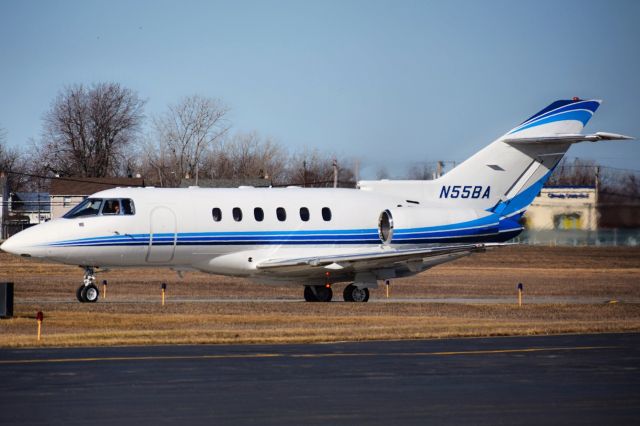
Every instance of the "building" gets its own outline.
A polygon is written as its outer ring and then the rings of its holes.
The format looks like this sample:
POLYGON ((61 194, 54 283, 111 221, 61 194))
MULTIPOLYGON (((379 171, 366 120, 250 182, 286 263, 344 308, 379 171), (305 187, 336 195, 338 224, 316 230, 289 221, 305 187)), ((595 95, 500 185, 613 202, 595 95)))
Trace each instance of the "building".
POLYGON ((524 215, 524 224, 527 229, 538 230, 598 230, 598 212, 597 207, 598 199, 595 187, 587 186, 564 186, 562 187, 547 187, 542 189, 524 215))
POLYGON ((53 178, 50 185, 51 215, 52 219, 58 218, 62 216, 90 195, 103 190, 119 187, 139 187, 144 186, 144 178, 73 178, 53 178))
POLYGON ((186 188, 190 186, 197 186, 203 188, 236 188, 241 186, 264 187, 271 187, 271 180, 260 178, 249 178, 227 179, 202 179, 202 178, 198 180, 198 184, 195 183, 195 179, 182 179, 180 186, 182 188, 186 188))
POLYGON ((10 199, 10 208, 9 210, 10 216, 20 216, 24 218, 28 218, 28 224, 33 225, 45 222, 51 219, 51 210, 50 197, 49 193, 43 192, 16 192, 11 194, 10 199))

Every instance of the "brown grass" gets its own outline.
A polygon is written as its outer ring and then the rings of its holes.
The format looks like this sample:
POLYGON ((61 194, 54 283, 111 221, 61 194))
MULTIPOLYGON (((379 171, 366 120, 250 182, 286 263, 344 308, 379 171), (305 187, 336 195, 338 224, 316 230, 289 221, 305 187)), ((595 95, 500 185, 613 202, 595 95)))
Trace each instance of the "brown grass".
MULTIPOLYGON (((416 277, 398 281, 392 285, 392 298, 495 298, 499 301, 512 300, 512 304, 415 303, 323 304, 301 302, 301 287, 262 286, 240 279, 190 273, 182 279, 165 270, 134 270, 108 272, 98 279, 109 279, 108 298, 95 304, 81 304, 75 301, 74 293, 83 272, 78 268, 32 262, 0 253, 0 281, 13 281, 15 285, 15 318, 0 321, 0 347, 213 343, 254 343, 317 342, 351 340, 434 338, 443 337, 590 332, 640 331, 640 249, 511 247, 468 257, 433 269, 416 277), (525 284, 525 306, 518 308, 515 304, 515 287, 518 281, 525 284), (35 339, 37 310, 44 310, 43 339, 38 343, 35 339), (168 283, 168 306, 160 307, 160 281, 168 283), (528 298, 557 298, 562 303, 526 304, 528 298), (177 302, 181 299, 219 299, 214 302, 177 302), (584 302, 584 298, 595 299, 598 303, 566 303, 575 300, 584 302), (609 305, 606 300, 620 300, 609 305), (239 302, 232 299, 252 299, 239 302)), ((372 292, 372 299, 384 299, 384 287, 372 292)), ((340 300, 341 286, 336 285, 333 299, 340 300)))

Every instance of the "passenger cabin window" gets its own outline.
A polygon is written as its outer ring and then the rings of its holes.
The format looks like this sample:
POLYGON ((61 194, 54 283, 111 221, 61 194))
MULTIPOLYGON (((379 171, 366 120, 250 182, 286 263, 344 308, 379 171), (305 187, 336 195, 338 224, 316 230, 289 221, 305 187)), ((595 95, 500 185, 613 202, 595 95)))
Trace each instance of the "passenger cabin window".
POLYGON ((222 218, 222 213, 220 208, 213 208, 212 211, 212 216, 214 221, 216 222, 220 222, 222 218))
POLYGON ((276 215, 278 220, 281 221, 285 221, 286 219, 286 212, 284 208, 282 207, 278 207, 276 210, 276 215))
POLYGON ((262 208, 257 207, 255 208, 254 209, 254 216, 255 220, 259 222, 263 221, 264 217, 264 213, 262 208))
POLYGON ((324 221, 330 221, 332 217, 332 214, 330 208, 326 207, 323 207, 322 210, 322 217, 324 221))
POLYGON ((242 220, 243 214, 242 216, 242 211, 239 207, 235 207, 234 209, 233 207, 232 214, 233 218, 236 222, 240 222, 242 220))
POLYGON ((68 219, 72 218, 102 215, 135 215, 135 209, 133 200, 129 199, 108 199, 88 198, 64 215, 63 217, 68 219))
POLYGON ((310 214, 308 208, 304 207, 301 207, 299 212, 301 220, 307 222, 305 221, 309 221, 310 217, 310 214))

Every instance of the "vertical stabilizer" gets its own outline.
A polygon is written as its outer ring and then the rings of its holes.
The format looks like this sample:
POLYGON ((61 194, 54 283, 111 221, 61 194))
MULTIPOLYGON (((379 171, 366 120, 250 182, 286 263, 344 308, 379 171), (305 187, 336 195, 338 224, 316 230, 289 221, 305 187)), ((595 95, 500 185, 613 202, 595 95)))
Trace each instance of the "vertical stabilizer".
POLYGON ((448 173, 430 184, 431 192, 429 198, 443 200, 456 199, 457 204, 473 208, 493 211, 502 215, 510 215, 522 210, 528 206, 549 177, 551 173, 568 149, 571 143, 551 143, 511 144, 504 141, 510 138, 536 138, 579 133, 600 105, 600 100, 582 100, 575 98, 571 100, 561 100, 554 102, 529 118, 456 167, 448 173))

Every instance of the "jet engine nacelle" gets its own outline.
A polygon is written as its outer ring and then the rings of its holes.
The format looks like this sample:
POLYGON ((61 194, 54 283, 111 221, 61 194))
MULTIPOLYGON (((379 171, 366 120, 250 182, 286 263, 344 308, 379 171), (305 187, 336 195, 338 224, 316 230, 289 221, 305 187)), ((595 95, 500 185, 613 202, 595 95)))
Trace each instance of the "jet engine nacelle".
POLYGON ((492 213, 470 209, 451 209, 416 207, 401 207, 385 210, 380 214, 378 222, 378 231, 381 241, 386 244, 392 243, 400 238, 400 233, 404 233, 403 242, 407 242, 406 232, 409 230, 426 235, 430 232, 436 233, 440 230, 446 232, 448 225, 456 225, 456 229, 464 229, 467 222, 469 228, 486 227, 488 232, 497 232, 499 227, 499 216, 492 213))

